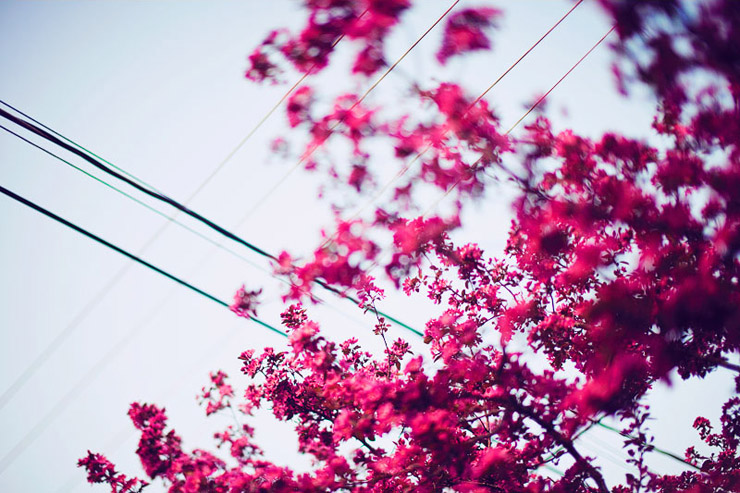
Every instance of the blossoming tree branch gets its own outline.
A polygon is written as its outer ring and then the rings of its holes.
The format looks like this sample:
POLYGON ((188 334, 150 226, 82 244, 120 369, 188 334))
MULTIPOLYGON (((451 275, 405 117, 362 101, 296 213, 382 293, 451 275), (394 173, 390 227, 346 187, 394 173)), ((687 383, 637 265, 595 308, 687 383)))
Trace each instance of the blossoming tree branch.
MULTIPOLYGON (((361 94, 323 95, 309 77, 328 67, 342 37, 357 48, 348 76, 369 80, 389 67, 384 41, 399 25, 412 0, 303 0, 307 20, 301 32, 274 31, 248 56, 247 78, 260 83, 277 83, 286 69, 309 75, 285 105, 290 128, 309 138, 299 157, 308 172, 322 173, 333 187, 373 205, 354 215, 346 204, 335 204, 337 226, 306 260, 281 253, 274 273, 290 281, 281 322, 289 334, 288 350, 243 351, 242 374, 230 383, 224 372, 215 372, 202 396, 207 414, 232 411, 248 417, 256 408, 268 407, 277 419, 294 424, 301 452, 313 458, 311 471, 299 473, 274 463, 260 451, 249 425, 230 427, 217 434, 213 452, 185 449, 159 406, 134 402, 128 412, 141 436, 137 452, 149 480, 160 478, 171 492, 334 491, 583 492, 740 492, 740 397, 722 403, 719 423, 698 416, 691 432, 711 452, 685 451, 686 473, 665 476, 649 470, 644 459, 653 449, 646 429, 645 392, 675 372, 682 378, 703 377, 713 371, 740 371, 732 362, 740 346, 740 3, 730 0, 705 1, 689 8, 680 1, 599 0, 615 27, 613 50, 615 82, 626 98, 637 85, 650 90, 658 103, 652 126, 661 147, 611 132, 592 139, 554 126, 542 112, 512 136, 505 131, 490 104, 456 83, 415 81, 407 87, 421 110, 398 116, 388 107, 367 105, 361 94), (327 340, 310 314, 316 280, 360 299, 360 309, 376 314, 375 334, 384 341, 384 354, 369 354, 354 340, 327 340), (505 251, 489 255, 474 243, 456 244, 449 234, 461 225, 461 213, 488 190, 506 185, 515 188, 514 214, 505 251), (410 297, 426 296, 441 307, 424 328, 425 355, 412 354, 408 341, 388 338, 388 321, 375 310, 384 297, 377 276, 385 276, 410 297), (621 484, 608 484, 594 461, 579 449, 578 436, 606 416, 620 423, 633 471, 621 484), (430 190, 454 204, 445 214, 428 214, 430 190), (395 180, 384 183, 376 149, 385 148, 382 167, 394 166, 395 180), (513 350, 512 340, 526 341, 527 353, 513 350), (544 465, 563 467, 562 475, 547 474, 544 465), (318 96, 335 98, 331 105, 315 105, 318 96)), ((443 20, 437 63, 494 47, 499 10, 483 7, 452 10, 443 20)), ((104 456, 92 452, 80 460, 91 482, 107 483, 113 492, 141 491, 147 482, 120 474, 104 456)), ((241 289, 232 310, 247 317, 254 313, 258 291, 241 289)))

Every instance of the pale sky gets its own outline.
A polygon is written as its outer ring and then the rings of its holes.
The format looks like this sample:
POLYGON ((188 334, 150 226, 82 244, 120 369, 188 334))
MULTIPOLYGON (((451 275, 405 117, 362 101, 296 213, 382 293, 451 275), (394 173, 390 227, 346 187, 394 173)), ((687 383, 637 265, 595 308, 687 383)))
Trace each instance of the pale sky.
MULTIPOLYGON (((245 348, 285 347, 285 340, 139 266, 133 264, 83 319, 79 314, 130 261, 0 195, 0 392, 4 392, 67 326, 72 332, 0 411, 0 491, 106 491, 86 485, 75 463, 88 449, 106 454, 125 474, 144 476, 134 452, 137 440, 125 412, 134 400, 164 405, 186 448, 215 448, 211 433, 229 420, 206 417, 194 398, 212 370, 223 369, 232 375, 235 388, 243 388, 236 358, 245 348)), ((247 55, 272 27, 300 25, 301 13, 294 1, 5 1, 0 4, 0 98, 180 201, 186 201, 282 95, 288 86, 258 86, 243 78, 247 55)), ((296 162, 269 155, 269 141, 287 131, 282 108, 248 141, 190 203, 190 207, 273 253, 286 249, 304 255, 319 243, 319 230, 332 224, 327 203, 316 200, 317 177, 297 171, 263 202, 259 200, 296 162), (240 219, 254 208, 254 213, 240 225, 240 219)), ((0 131, 0 184, 134 253, 147 243, 165 220, 6 133, 0 131)), ((371 95, 369 102, 381 105, 413 77, 423 82, 457 79, 473 94, 483 90, 573 5, 570 1, 489 2, 505 11, 501 29, 494 34, 495 51, 463 58, 442 69, 433 59, 441 31, 434 30, 371 95)), ((551 94, 547 106, 555 125, 593 137, 609 129, 649 139, 652 102, 644 97, 625 100, 612 89, 609 48, 603 44, 551 94)), ((265 289, 259 318, 278 326, 284 287, 274 278, 178 227, 170 226, 142 255, 145 259, 228 301, 241 283, 265 289)), ((487 96, 506 128, 524 113, 524 104, 548 89, 611 27, 591 0, 585 2, 487 96)), ((689 426, 698 413, 713 417, 733 386, 729 375, 717 372, 702 382, 681 383, 676 390, 661 389, 651 399, 657 445, 680 454, 697 441, 689 426)), ((456 238, 479 242, 490 255, 500 254, 510 217, 504 193, 493 191, 467 215, 456 238)), ((321 294, 330 303, 310 309, 328 337, 339 340, 355 336, 374 351, 381 343, 370 333, 371 321, 349 303, 321 294)), ((261 415, 254 419, 258 441, 271 460, 303 469, 307 459, 297 457, 289 429, 261 415)), ((389 41, 388 60, 395 60, 452 2, 434 1, 410 11, 389 41)), ((623 478, 625 455, 617 438, 595 429, 580 442, 586 454, 596 455, 611 485, 623 478)), ((431 311, 426 303, 393 293, 381 308, 421 330, 431 311)), ((347 90, 363 91, 372 81, 351 81, 335 68, 314 79, 326 99, 347 90)), ((234 244, 223 243, 265 270, 265 260, 234 244)), ((652 464, 656 471, 680 471, 675 463, 657 456, 652 464)), ((416 337, 395 326, 393 337, 403 336, 420 351, 425 351, 416 337)), ((228 241, 188 220, 188 224, 219 243, 228 241)), ((155 202, 146 202, 170 215, 174 212, 155 202)), ((457 8, 485 3, 463 1, 457 8)), ((339 45, 339 63, 348 52, 339 45)), ((157 482, 148 491, 162 491, 157 482)), ((69 159, 88 170, 80 159, 69 159)))

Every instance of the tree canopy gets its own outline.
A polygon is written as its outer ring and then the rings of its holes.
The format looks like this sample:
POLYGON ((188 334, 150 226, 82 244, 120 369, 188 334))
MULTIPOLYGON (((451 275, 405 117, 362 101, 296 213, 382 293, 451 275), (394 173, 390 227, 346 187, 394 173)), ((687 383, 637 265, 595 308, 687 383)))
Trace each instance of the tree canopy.
MULTIPOLYGON (((267 405, 277 419, 294 423, 301 452, 314 458, 312 471, 299 474, 262 456, 249 425, 225 429, 215 437, 223 453, 184 449, 160 407, 134 402, 128 412, 141 437, 137 451, 148 478, 161 478, 172 492, 332 491, 586 492, 727 492, 740 490, 740 397, 723 403, 719 424, 698 416, 691 431, 713 451, 706 456, 690 448, 684 458, 688 471, 676 476, 656 474, 643 461, 653 448, 643 427, 649 414, 643 399, 649 388, 675 371, 683 378, 702 377, 718 368, 739 372, 733 361, 740 347, 740 4, 731 0, 701 2, 600 0, 614 24, 614 76, 625 98, 638 86, 650 90, 658 102, 653 126, 659 145, 613 133, 589 138, 567 129, 555 129, 544 111, 536 114, 514 138, 501 124, 491 104, 454 82, 413 81, 403 97, 416 99, 421 111, 396 115, 392 102, 371 107, 360 93, 340 94, 329 106, 316 104, 310 77, 332 63, 335 46, 345 38, 357 46, 348 77, 369 78, 389 69, 383 40, 398 26, 411 0, 305 0, 306 20, 301 31, 275 30, 248 56, 247 78, 260 83, 277 83, 286 69, 309 76, 289 97, 285 108, 289 126, 308 138, 299 160, 309 172, 325 174, 327 184, 358 200, 374 200, 354 215, 346 204, 335 203, 336 227, 306 260, 283 251, 274 263, 275 275, 290 281, 283 316, 289 349, 242 352, 243 385, 234 389, 223 372, 214 373, 202 396, 207 415, 229 409, 246 416, 267 405), (375 333, 384 342, 384 354, 370 354, 354 340, 329 341, 309 315, 318 283, 358 299, 360 308, 376 315, 375 333), (514 216, 504 251, 489 257, 476 243, 457 244, 449 234, 461 225, 461 214, 488 189, 506 184, 515 187, 514 216), (384 275, 409 296, 426 296, 441 307, 441 314, 429 320, 422 334, 429 354, 413 354, 405 339, 387 339, 389 320, 377 311, 384 295, 375 279, 384 275), (594 463, 578 449, 577 437, 605 417, 619 419, 635 472, 620 485, 608 485, 594 463), (430 191, 443 194, 455 205, 443 215, 430 212, 430 191), (564 469, 562 475, 545 474, 545 467, 555 462, 564 469), (514 337, 527 342, 527 353, 510 348, 514 337), (381 180, 389 166, 396 172, 391 182, 381 180)), ((443 39, 435 58, 441 64, 470 52, 493 49, 500 10, 484 7, 451 10, 442 21, 443 39)), ((102 455, 91 453, 80 461, 91 482, 106 482, 114 492, 139 491, 146 482, 120 474, 102 455)), ((260 293, 245 288, 236 293, 232 310, 246 317, 254 315, 260 293)))

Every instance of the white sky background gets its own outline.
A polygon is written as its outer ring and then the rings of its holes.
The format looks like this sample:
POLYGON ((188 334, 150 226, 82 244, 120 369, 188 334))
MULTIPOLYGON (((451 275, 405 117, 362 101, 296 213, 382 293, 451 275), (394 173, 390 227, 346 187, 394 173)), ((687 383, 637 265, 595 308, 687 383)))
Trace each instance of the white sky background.
MULTIPOLYGON (((0 3, 0 97, 178 200, 185 201, 282 95, 288 86, 258 86, 243 78, 247 55, 272 27, 299 26, 303 16, 296 1, 208 1, 177 2, 7 1, 0 3)), ((238 393, 243 386, 236 358, 243 349, 285 346, 285 340, 142 267, 134 265, 0 413, 0 461, 41 422, 49 425, 18 455, 0 476, 1 491, 105 491, 86 486, 74 463, 89 449, 106 454, 124 473, 143 476, 134 452, 137 439, 126 415, 129 403, 136 400, 164 405, 186 448, 213 448, 212 431, 229 420, 206 418, 194 398, 211 370, 226 369, 238 393)), ((0 391, 4 391, 129 260, 0 195, 0 391)), ((0 184, 124 248, 137 252, 166 221, 6 133, 0 131, 0 184)), ((391 101, 412 76, 421 81, 458 79, 473 94, 486 88, 571 6, 571 1, 494 2, 506 11, 491 53, 460 58, 443 70, 434 60, 441 29, 433 31, 371 95, 371 103, 391 101)), ((591 137, 612 129, 637 137, 650 137, 651 101, 645 98, 624 99, 612 89, 609 49, 604 44, 557 88, 548 100, 549 114, 559 130, 568 127, 591 137)), ((587 0, 487 96, 506 128, 523 114, 524 104, 545 91, 610 28, 597 7, 587 0)), ((283 287, 274 279, 178 227, 171 225, 143 256, 151 262, 228 301, 241 283, 266 289, 259 317, 278 326, 283 287)), ((286 131, 282 108, 268 121, 191 203, 191 208, 229 228, 235 228, 246 211, 296 162, 269 156, 268 141, 286 131)), ((318 244, 320 228, 331 224, 327 203, 315 200, 317 178, 297 171, 235 232, 266 250, 306 253, 318 244)), ((713 417, 733 388, 728 373, 715 373, 702 382, 681 383, 676 390, 659 389, 652 398, 656 444, 680 454, 697 440, 689 425, 698 413, 713 417)), ((501 253, 510 216, 503 193, 493 188, 486 199, 472 208, 456 238, 479 242, 491 255, 501 253)), ((377 351, 381 342, 369 333, 372 321, 347 302, 319 293, 334 308, 316 307, 311 312, 329 338, 339 341, 354 335, 377 351)), ((430 1, 407 13, 389 43, 388 60, 395 60, 452 2, 430 1)), ((301 469, 306 467, 287 428, 262 417, 255 419, 258 441, 273 460, 301 469)), ((611 485, 622 478, 625 455, 613 435, 594 429, 580 444, 586 453, 597 456, 611 485)), ((425 302, 392 293, 381 308, 420 329, 432 313, 425 302)), ((347 90, 364 90, 372 81, 352 81, 336 68, 315 79, 326 99, 347 90)), ((656 457, 652 466, 659 471, 679 471, 675 463, 656 457)), ((235 244, 227 245, 266 269, 266 261, 235 244)), ((414 335, 394 327, 393 337, 403 336, 423 351, 414 335)), ((227 242, 214 233, 180 218, 214 240, 227 242)), ((349 54, 343 41, 338 56, 349 54)), ((171 215, 165 205, 148 202, 171 215)), ((458 8, 485 2, 461 2, 458 8)), ((156 482, 149 491, 162 490, 156 482)))

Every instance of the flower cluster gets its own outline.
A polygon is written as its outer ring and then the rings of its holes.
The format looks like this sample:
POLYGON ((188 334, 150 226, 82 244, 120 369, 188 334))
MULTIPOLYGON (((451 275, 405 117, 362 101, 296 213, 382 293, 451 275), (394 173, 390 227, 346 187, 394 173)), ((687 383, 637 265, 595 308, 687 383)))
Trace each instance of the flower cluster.
POLYGON ((352 73, 366 75, 372 75, 386 64, 384 57, 384 40, 390 31, 399 21, 401 15, 410 5, 410 0, 370 0, 358 1, 336 0, 305 0, 305 6, 309 12, 307 24, 299 34, 293 35, 283 29, 271 32, 249 57, 249 67, 246 73, 247 78, 260 82, 266 80, 274 81, 280 70, 274 59, 276 54, 280 54, 297 70, 304 73, 316 73, 328 65, 330 56, 338 40, 345 36, 360 43, 361 48, 355 58, 352 73))
MULTIPOLYGON (((162 478, 172 492, 333 491, 376 492, 380 491, 698 493, 740 489, 740 398, 724 403, 719 430, 702 417, 694 425, 710 453, 689 448, 685 460, 697 470, 664 476, 646 467, 645 457, 653 451, 643 399, 653 384, 677 371, 682 378, 702 377, 719 367, 740 372, 729 358, 740 353, 740 52, 740 5, 730 0, 706 1, 690 11, 679 1, 600 0, 616 24, 615 73, 625 94, 635 83, 650 89, 659 103, 653 124, 661 145, 610 133, 592 137, 557 128, 542 114, 515 140, 505 135, 487 102, 469 97, 460 85, 444 82, 427 89, 412 87, 426 111, 398 117, 364 105, 356 95, 340 95, 324 113, 314 105, 315 91, 304 86, 291 96, 287 108, 289 126, 309 135, 304 161, 350 195, 365 196, 378 180, 369 149, 383 140, 401 165, 393 199, 372 211, 372 219, 342 219, 340 206, 335 228, 302 264, 283 251, 274 270, 292 281, 285 298, 297 301, 281 315, 289 336, 287 349, 245 350, 241 355, 244 393, 235 393, 222 372, 214 373, 202 396, 208 415, 228 408, 246 419, 261 407, 295 427, 300 451, 314 458, 310 471, 299 473, 264 459, 249 426, 230 427, 215 436, 219 446, 228 448, 229 462, 202 450, 184 451, 179 436, 167 428, 163 409, 135 403, 129 413, 141 435, 137 452, 149 478, 162 478), (342 293, 356 291, 362 308, 377 315, 374 331, 386 347, 382 354, 368 354, 355 340, 329 341, 302 304, 316 282, 342 293), (492 173, 515 186, 514 216, 503 255, 491 258, 475 243, 458 244, 451 239, 469 203, 489 188, 492 173), (384 295, 369 270, 377 264, 408 296, 425 296, 440 308, 425 324, 423 353, 401 339, 390 340, 389 322, 376 311, 384 295), (633 473, 611 489, 593 460, 582 453, 577 437, 606 416, 621 423, 633 473), (428 189, 456 194, 455 211, 448 217, 418 214, 420 199, 428 189), (319 166, 312 153, 336 137, 351 143, 349 166, 319 166), (565 469, 557 478, 542 472, 550 463, 565 469)), ((304 74, 324 67, 340 36, 358 40, 362 47, 352 73, 371 74, 383 65, 383 39, 411 2, 403 0, 306 0, 310 20, 299 36, 275 31, 250 58, 252 79, 272 78, 278 72, 269 54, 281 53, 304 74)), ((500 13, 487 8, 462 10, 449 18, 438 59, 443 62, 460 53, 491 48, 486 32, 500 13)), ((121 475, 101 456, 90 454, 80 461, 91 481, 108 483, 114 491, 133 491, 144 484, 121 475)), ((240 289, 232 310, 251 317, 257 293, 240 289)))

